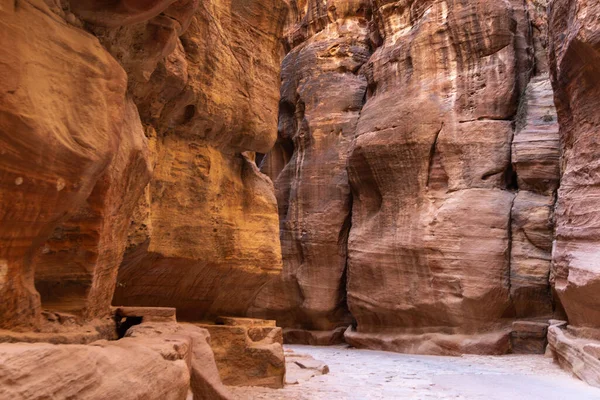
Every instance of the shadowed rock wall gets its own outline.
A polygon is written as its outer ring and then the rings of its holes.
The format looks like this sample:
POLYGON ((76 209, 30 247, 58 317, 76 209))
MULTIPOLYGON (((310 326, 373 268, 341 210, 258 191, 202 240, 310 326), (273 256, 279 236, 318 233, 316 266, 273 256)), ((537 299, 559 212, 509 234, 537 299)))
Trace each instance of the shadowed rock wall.
POLYGON ((546 59, 545 3, 514 1, 509 2, 447 1, 363 1, 291 2, 295 15, 288 21, 287 40, 289 51, 283 64, 278 143, 260 167, 273 178, 278 196, 285 278, 267 286, 255 301, 254 315, 275 317, 288 328, 329 331, 354 319, 354 326, 345 339, 356 345, 404 351, 440 353, 509 351, 508 337, 512 321, 552 316, 553 307, 549 284, 554 198, 558 182, 558 134, 546 59))
POLYGON ((256 315, 275 315, 284 326, 318 330, 331 330, 340 325, 348 325, 351 321, 345 301, 347 242, 350 229, 352 200, 346 167, 348 152, 355 132, 367 86, 367 80, 359 71, 371 53, 367 27, 371 9, 365 1, 333 2, 326 8, 321 2, 311 1, 305 4, 294 2, 287 32, 287 46, 291 49, 282 64, 282 82, 279 118, 279 136, 276 146, 263 161, 261 167, 275 182, 280 221, 282 248, 285 265, 283 277, 274 281, 257 297, 252 312, 256 315))
POLYGON ((600 5, 595 2, 571 0, 555 0, 549 6, 549 62, 560 129, 561 162, 560 167, 561 177, 556 210, 556 226, 552 257, 552 282, 558 298, 566 314, 565 322, 555 321, 549 329, 548 339, 550 352, 562 366, 590 384, 600 387, 600 298, 598 290, 600 286, 600 247, 598 237, 600 222, 598 214, 600 193, 599 187, 600 149, 598 139, 600 120, 598 109, 600 98, 600 23, 598 19, 600 5))

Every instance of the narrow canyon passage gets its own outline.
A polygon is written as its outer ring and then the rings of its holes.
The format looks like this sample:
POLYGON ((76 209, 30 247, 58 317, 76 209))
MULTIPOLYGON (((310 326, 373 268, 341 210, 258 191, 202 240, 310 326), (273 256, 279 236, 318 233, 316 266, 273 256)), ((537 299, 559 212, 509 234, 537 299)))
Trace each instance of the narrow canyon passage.
POLYGON ((0 0, 0 400, 471 399, 600 399, 600 33, 600 0, 0 0))
POLYGON ((286 350, 309 355, 328 364, 330 372, 295 385, 289 385, 279 390, 254 387, 239 387, 233 389, 235 399, 265 399, 308 400, 334 399, 339 400, 387 399, 524 400, 565 400, 569 399, 586 400, 600 399, 600 390, 585 384, 564 371, 549 358, 539 355, 481 356, 467 355, 460 357, 426 356, 400 354, 351 348, 344 346, 321 347, 297 345, 287 345, 286 350))

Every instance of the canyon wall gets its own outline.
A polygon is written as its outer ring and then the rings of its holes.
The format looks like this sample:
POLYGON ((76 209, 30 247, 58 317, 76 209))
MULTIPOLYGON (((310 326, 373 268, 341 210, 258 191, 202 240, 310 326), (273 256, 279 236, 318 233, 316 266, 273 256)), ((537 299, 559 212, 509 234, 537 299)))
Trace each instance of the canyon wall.
POLYGON ((284 1, 203 1, 193 0, 101 3, 33 0, 3 5, 1 26, 6 62, 2 64, 1 180, 0 290, 6 303, 0 312, 0 328, 39 330, 46 323, 42 310, 76 315, 83 322, 110 315, 110 305, 178 306, 180 317, 196 320, 220 314, 244 315, 259 288, 282 270, 276 202, 271 181, 259 172, 254 162, 254 152, 267 153, 276 141, 278 83, 282 49, 280 39, 287 10, 284 1))
MULTIPOLYGON (((132 84, 143 120, 150 121, 149 135, 154 146, 155 168, 152 180, 136 211, 130 231, 127 250, 120 269, 114 303, 118 305, 175 306, 180 318, 198 320, 223 314, 243 316, 260 287, 282 270, 276 202, 271 182, 255 167, 253 152, 266 153, 276 141, 276 115, 281 45, 279 41, 286 12, 285 3, 279 0, 266 1, 202 1, 181 38, 175 37, 170 53, 145 80, 141 77, 132 84)), ((130 46, 122 32, 107 35, 108 46, 115 54, 130 46)), ((137 62, 130 60, 133 70, 139 70, 137 62)), ((134 25, 130 37, 137 38, 134 25)))
POLYGON ((275 148, 262 162, 262 170, 274 179, 279 209, 282 248, 285 264, 283 277, 274 281, 257 297, 252 312, 256 315, 276 316, 284 326, 326 331, 348 325, 351 321, 346 305, 345 292, 346 279, 347 239, 350 230, 352 201, 346 168, 348 151, 354 136, 367 86, 366 78, 358 72, 370 55, 367 18, 369 10, 366 1, 348 1, 330 2, 327 8, 320 2, 311 1, 306 4, 293 4, 286 36, 287 47, 291 49, 282 64, 282 84, 279 111, 279 136, 275 148))
POLYGON ((0 3, 0 22, 3 62, 0 66, 0 292, 0 330, 55 332, 57 320, 80 324, 110 316, 113 305, 176 307, 180 318, 198 321, 225 315, 277 318, 288 341, 327 344, 344 339, 354 346, 433 354, 542 352, 548 323, 550 353, 582 378, 599 385, 600 330, 597 219, 597 139, 600 64, 598 6, 582 0, 509 0, 494 2, 479 0, 275 0, 261 1, 221 0, 89 1, 29 0, 0 3))
POLYGON ((147 141, 135 107, 127 93, 127 74, 92 35, 70 24, 42 1, 2 3, 0 23, 4 60, 1 67, 2 87, 0 101, 1 110, 0 205, 0 296, 4 299, 0 313, 0 328, 37 328, 41 324, 40 296, 33 285, 37 271, 41 292, 51 291, 53 277, 62 274, 70 296, 78 309, 85 302, 90 314, 107 313, 123 246, 129 215, 150 175, 147 141), (59 236, 68 242, 70 236, 77 236, 77 250, 71 252, 71 243, 64 246, 74 263, 68 266, 54 251, 58 246, 59 236), (38 251, 47 259, 53 258, 53 267, 37 260, 38 251), (44 247, 44 240, 52 235, 51 243, 44 247))
POLYGON ((555 0, 549 6, 549 61, 560 128, 561 162, 561 177, 556 210, 556 225, 553 255, 552 283, 566 316, 566 322, 555 321, 548 331, 549 350, 561 365, 589 383, 600 387, 600 297, 597 292, 600 287, 600 269, 599 220, 600 196, 599 182, 600 154, 598 135, 600 127, 600 116, 598 112, 600 101, 600 5, 595 2, 572 0, 555 0))
POLYGON ((274 317, 288 329, 288 340, 318 342, 316 331, 331 331, 353 320, 353 329, 346 331, 346 340, 355 345, 410 352, 443 353, 479 352, 502 353, 510 350, 509 337, 513 321, 548 319, 554 311, 549 285, 555 193, 558 183, 558 128, 547 67, 545 3, 516 1, 507 2, 463 1, 368 1, 293 2, 286 35, 289 51, 283 63, 278 143, 262 162, 260 168, 274 180, 278 198, 284 268, 283 277, 263 289, 251 311, 254 315, 274 317))
POLYGON ((556 238, 553 255, 554 265, 554 285, 570 323, 576 326, 600 327, 600 315, 598 291, 600 287, 600 276, 597 262, 600 251, 598 245, 600 194, 598 186, 598 169, 600 165, 597 132, 600 122, 600 115, 595 111, 599 103, 600 85, 600 57, 599 42, 600 23, 596 20, 600 7, 578 1, 555 1, 550 11, 550 62, 560 125, 560 134, 562 151, 560 187, 556 212, 556 238))
MULTIPOLYGON (((175 308, 111 307, 114 303, 145 306, 175 305, 181 317, 198 320, 220 314, 244 315, 260 287, 282 271, 276 202, 272 182, 254 165, 255 152, 267 153, 276 141, 278 81, 282 51, 280 40, 288 5, 282 1, 196 0, 110 1, 25 0, 0 2, 0 79, 0 297, 0 397, 19 399, 64 398, 224 399, 232 398, 222 381, 221 365, 260 383, 262 369, 269 368, 271 386, 282 385, 285 368, 280 328, 270 327, 267 339, 252 332, 253 366, 244 361, 215 360, 208 331, 198 326, 177 324, 175 308)), ((225 347, 216 339, 212 347, 225 347)))

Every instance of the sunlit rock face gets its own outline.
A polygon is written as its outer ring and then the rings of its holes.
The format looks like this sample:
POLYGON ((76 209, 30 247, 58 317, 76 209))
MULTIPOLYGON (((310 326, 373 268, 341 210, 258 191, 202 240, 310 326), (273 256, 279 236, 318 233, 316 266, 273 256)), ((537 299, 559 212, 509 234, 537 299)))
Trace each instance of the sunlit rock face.
POLYGON ((0 32, 4 60, 0 67, 1 84, 0 107, 3 116, 0 120, 0 292, 3 302, 0 312, 0 328, 29 329, 40 327, 40 297, 33 284, 37 278, 43 298, 46 292, 53 293, 57 274, 64 285, 71 285, 68 301, 94 314, 108 311, 116 273, 124 245, 118 241, 124 239, 128 222, 128 210, 132 210, 149 177, 147 145, 135 106, 126 96, 127 78, 122 68, 92 35, 70 24, 43 1, 26 1, 0 7, 0 32), (40 252, 57 261, 48 265, 36 257, 40 252), (70 216, 70 221, 62 232, 52 231, 70 216), (70 253, 67 261, 59 253, 63 250, 70 253), (51 243, 44 247, 44 241, 52 234, 51 243), (72 234, 79 238, 77 244, 71 241, 72 234))
POLYGON ((177 305, 181 318, 200 319, 209 314, 244 314, 259 288, 282 270, 276 201, 272 183, 255 165, 254 152, 267 153, 276 140, 278 88, 282 49, 280 40, 288 6, 282 1, 157 1, 79 2, 34 0, 0 7, 6 61, 0 68, 4 88, 0 102, 5 117, 1 123, 2 156, 0 160, 1 210, 0 290, 7 305, 0 310, 0 328, 38 329, 46 321, 40 317, 42 309, 73 314, 82 322, 109 315, 111 300, 124 305, 177 305))
POLYGON ((440 353, 509 351, 508 334, 512 320, 552 315, 553 309, 548 282, 552 236, 554 196, 558 181, 558 132, 545 54, 545 4, 540 2, 384 1, 293 2, 294 16, 287 22, 288 52, 283 64, 278 142, 260 166, 274 180, 278 198, 285 277, 266 287, 256 301, 255 315, 275 317, 289 329, 330 330, 354 319, 354 326, 345 339, 356 345, 403 351, 440 353))
POLYGON ((127 26, 118 31, 105 28, 103 35, 106 45, 131 71, 130 89, 138 105, 142 119, 148 122, 147 134, 151 139, 155 163, 153 178, 136 211, 129 238, 128 248, 118 276, 114 304, 177 307, 179 318, 197 320, 219 315, 244 315, 259 289, 274 276, 280 274, 282 266, 276 201, 272 183, 255 165, 253 152, 266 153, 276 141, 278 81, 282 50, 280 40, 287 8, 281 1, 215 1, 193 2, 195 11, 188 15, 173 11, 169 21, 178 21, 168 33, 163 19, 155 19, 144 25, 127 26), (153 64, 148 56, 141 58, 129 48, 141 48, 150 54, 156 46, 157 31, 164 40, 161 53, 166 55, 153 64))
POLYGON ((600 116, 597 110, 600 99, 600 44, 599 39, 600 25, 597 16, 600 11, 600 5, 583 1, 562 1, 554 1, 550 9, 549 31, 550 64, 559 120, 562 156, 561 165, 561 179, 556 212, 556 238, 553 254, 554 287, 565 310, 570 324, 575 326, 600 328, 600 315, 598 290, 600 286, 600 248, 598 241, 600 230, 600 220, 598 216, 600 189, 598 185, 600 178, 598 174, 600 167, 598 133, 600 116))

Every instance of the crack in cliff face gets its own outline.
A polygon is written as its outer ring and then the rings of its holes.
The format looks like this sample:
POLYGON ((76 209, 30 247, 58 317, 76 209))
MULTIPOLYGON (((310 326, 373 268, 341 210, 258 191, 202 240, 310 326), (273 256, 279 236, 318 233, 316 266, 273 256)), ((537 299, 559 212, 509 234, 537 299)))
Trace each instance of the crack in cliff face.
POLYGON ((514 194, 510 205, 509 216, 507 230, 508 245, 507 254, 507 261, 508 265, 507 272, 507 284, 509 300, 511 308, 514 307, 512 295, 512 258, 513 236, 513 210, 517 194, 514 194))
POLYGON ((339 292, 340 300, 339 307, 347 313, 352 319, 354 322, 354 318, 351 313, 347 301, 348 293, 347 289, 348 277, 348 245, 349 237, 352 226, 353 195, 351 191, 349 194, 348 208, 348 212, 341 228, 338 238, 338 250, 341 256, 343 256, 345 260, 344 268, 340 279, 339 292))
POLYGON ((438 131, 436 132, 434 140, 429 153, 428 170, 427 178, 426 183, 426 188, 429 188, 432 171, 433 169, 435 153, 436 153, 437 144, 439 137, 440 134, 443 129, 444 125, 444 122, 442 122, 440 127, 438 131))

